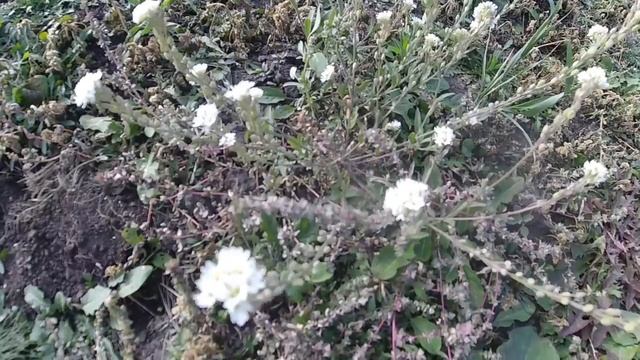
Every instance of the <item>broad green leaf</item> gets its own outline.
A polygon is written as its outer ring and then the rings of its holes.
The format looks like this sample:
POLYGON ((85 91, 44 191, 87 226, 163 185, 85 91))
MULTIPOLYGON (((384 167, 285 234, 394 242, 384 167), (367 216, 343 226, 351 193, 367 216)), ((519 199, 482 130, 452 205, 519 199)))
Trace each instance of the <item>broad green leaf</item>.
POLYGON ((111 292, 109 288, 102 286, 98 285, 93 288, 89 289, 85 295, 81 298, 82 308, 86 315, 93 315, 103 304, 109 296, 111 292))
POLYGON ((126 228, 121 231, 121 235, 125 241, 129 244, 133 246, 144 242, 145 238, 141 235, 140 235, 137 229, 127 227, 129 228, 126 228))
POLYGON ((259 101, 260 104, 274 104, 282 101, 286 99, 284 92, 280 88, 276 87, 261 87, 263 94, 259 101))
POLYGON ((301 242, 306 243, 312 243, 316 241, 318 236, 318 228, 314 221, 307 218, 303 218, 298 221, 297 226, 298 233, 297 237, 301 242))
POLYGON ((104 133, 109 133, 110 126, 113 122, 112 118, 107 116, 101 117, 96 117, 88 115, 82 115, 79 120, 80 125, 85 129, 90 130, 95 130, 104 133))
POLYGON ((608 339, 603 346, 609 359, 622 360, 633 360, 640 351, 640 345, 635 345, 625 346, 618 343, 610 339, 608 339))
POLYGON ((516 360, 559 360, 560 358, 555 348, 550 340, 539 336, 531 326, 525 326, 513 330, 509 332, 509 340, 503 344, 498 348, 498 352, 503 359, 516 360))
POLYGON ((438 355, 442 354, 441 350, 442 340, 438 333, 438 327, 424 317, 418 316, 411 319, 411 324, 415 334, 421 347, 429 353, 434 355, 438 355))
POLYGON ((494 321, 494 327, 508 327, 512 326, 515 321, 519 321, 523 322, 528 320, 532 316, 535 311, 535 305, 530 301, 525 299, 518 304, 510 308, 499 313, 496 317, 494 321))
POLYGON ((153 266, 147 265, 141 265, 127 272, 127 273, 123 282, 118 289, 118 295, 122 298, 129 296, 136 292, 142 286, 149 276, 153 270, 153 266))
POLYGON ((319 262, 314 265, 312 271, 310 278, 311 283, 321 283, 326 281, 332 278, 333 273, 330 267, 327 263, 323 262, 319 262))
POLYGON ((291 105, 280 105, 282 106, 277 106, 273 111, 272 115, 274 119, 279 120, 284 119, 288 119, 295 111, 295 107, 291 105))
POLYGON ((433 79, 428 81, 425 86, 425 90, 429 92, 434 94, 438 94, 449 89, 450 88, 449 83, 445 80, 441 78, 442 79, 433 79))
POLYGON ((470 298, 472 306, 476 309, 482 308, 485 300, 485 293, 484 288, 481 281, 475 272, 471 269, 469 265, 464 265, 463 269, 469 285, 470 294, 470 298))
POLYGON ((392 246, 389 246, 382 248, 378 255, 375 256, 372 262, 371 269, 374 276, 381 280, 388 280, 392 278, 396 275, 399 265, 397 256, 393 247, 392 246))
POLYGON ((564 92, 556 95, 543 97, 526 101, 522 103, 512 106, 511 108, 514 112, 528 116, 535 116, 552 107, 564 96, 564 92))
POLYGON ((261 220, 261 229, 265 235, 268 241, 273 244, 278 244, 278 230, 279 226, 274 216, 267 213, 263 213, 261 220))
POLYGON ((324 55, 323 53, 317 52, 319 53, 315 53, 310 57, 309 61, 309 65, 314 71, 319 77, 322 72, 323 72, 328 65, 328 61, 324 55))
POLYGON ((552 342, 549 339, 541 338, 539 340, 533 343, 527 352, 525 360, 559 360, 560 358, 552 342))
POLYGON ((431 259, 433 250, 433 240, 429 234, 425 234, 419 238, 414 240, 414 244, 413 249, 414 254, 417 259, 423 262, 427 262, 431 259))
POLYGON ((505 179, 501 182, 495 187, 494 194, 494 198, 492 202, 493 209, 502 204, 506 204, 512 201, 515 196, 521 192, 524 188, 524 178, 520 177, 513 177, 505 179))
POLYGON ((47 312, 51 304, 45 299, 44 294, 40 289, 31 285, 27 285, 24 290, 24 298, 25 302, 31 306, 35 310, 39 312, 47 312))

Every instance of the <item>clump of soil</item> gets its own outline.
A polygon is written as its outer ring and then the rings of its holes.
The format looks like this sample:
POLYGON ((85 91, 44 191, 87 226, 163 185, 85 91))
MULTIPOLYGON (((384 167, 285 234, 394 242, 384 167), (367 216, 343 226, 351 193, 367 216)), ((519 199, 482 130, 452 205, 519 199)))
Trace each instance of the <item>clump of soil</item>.
POLYGON ((0 246, 9 251, 9 257, 5 262, 6 273, 1 277, 6 294, 11 302, 22 302, 24 287, 28 285, 38 286, 49 298, 59 290, 77 302, 86 290, 88 281, 102 282, 105 268, 110 265, 127 261, 127 245, 119 234, 126 220, 144 220, 145 210, 134 195, 122 194, 115 196, 105 194, 99 184, 89 176, 85 176, 72 187, 56 190, 43 202, 33 202, 22 188, 11 180, 0 180, 0 202, 2 206, 0 222, 0 246))

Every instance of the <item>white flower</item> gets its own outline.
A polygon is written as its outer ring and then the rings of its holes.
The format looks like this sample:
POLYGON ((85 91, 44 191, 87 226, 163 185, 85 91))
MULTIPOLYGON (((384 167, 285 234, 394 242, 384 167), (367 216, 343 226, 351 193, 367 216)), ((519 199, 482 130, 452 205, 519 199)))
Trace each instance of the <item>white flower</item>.
POLYGON ((383 206, 384 209, 388 211, 399 220, 405 220, 410 214, 418 211, 424 207, 427 203, 427 197, 429 190, 429 186, 423 183, 408 178, 407 178, 396 181, 396 186, 386 190, 383 206))
POLYGON ((385 126, 385 130, 397 130, 401 128, 401 122, 397 120, 392 120, 394 121, 388 122, 385 126))
POLYGON ((421 17, 413 16, 411 19, 411 23, 414 25, 418 26, 422 25, 426 23, 426 18, 423 14, 423 17, 419 18, 421 17))
POLYGON ((335 66, 333 65, 327 65, 320 75, 320 80, 323 84, 324 83, 330 80, 332 77, 335 71, 335 66))
POLYGON ((289 76, 292 80, 296 80, 297 78, 297 67, 294 66, 290 68, 289 72, 289 76))
POLYGON ((452 144, 454 139, 455 139, 455 135, 452 129, 446 126, 438 126, 434 128, 433 135, 433 140, 436 145, 441 147, 452 144))
POLYGON ((485 27, 492 27, 495 25, 497 12, 498 8, 497 5, 490 1, 486 1, 477 5, 474 9, 473 16, 473 20, 470 25, 470 29, 473 31, 480 30, 484 30, 485 27))
POLYGON ((426 35, 425 36, 425 40, 424 38, 425 45, 433 49, 438 47, 442 44, 442 40, 436 35, 431 33, 426 35))
POLYGON ((88 73, 81 78, 76 85, 74 91, 74 101, 77 106, 84 108, 88 105, 96 103, 96 91, 102 86, 101 79, 103 73, 99 70, 93 73, 88 73))
POLYGON ((237 101, 242 101, 250 98, 254 100, 259 99, 263 94, 263 90, 255 87, 255 82, 242 80, 237 84, 233 86, 225 93, 225 97, 232 100, 237 101))
POLYGON ((592 184, 597 185, 607 180, 608 175, 608 171, 605 165, 595 160, 591 160, 587 161, 583 164, 584 178, 588 183, 592 184))
POLYGON ((219 112, 216 105, 212 103, 213 104, 205 104, 198 107, 196 114, 193 120, 192 127, 195 128, 200 128, 208 132, 215 123, 217 119, 219 112))
POLYGON ((204 76, 206 73, 208 65, 203 63, 202 63, 194 65, 191 69, 191 73, 195 76, 198 77, 204 76))
POLYGON ((376 16, 377 21, 382 23, 386 23, 390 22, 393 14, 391 11, 385 11, 378 13, 376 16))
POLYGON ((605 70, 597 66, 595 66, 579 73, 578 72, 577 78, 582 87, 585 91, 589 92, 600 89, 605 89, 609 88, 605 70))
POLYGON ((145 1, 136 6, 133 11, 132 15, 132 19, 134 23, 139 24, 144 21, 152 17, 157 15, 160 11, 160 0, 145 0, 145 1))
POLYGON ((460 42, 465 40, 469 38, 470 35, 468 30, 462 28, 458 28, 453 31, 451 35, 451 39, 455 42, 460 42))
POLYGON ((590 28, 588 32, 587 37, 594 41, 596 41, 604 36, 608 34, 609 30, 607 27, 597 24, 595 24, 590 28))
POLYGON ((412 0, 403 0, 403 5, 412 10, 416 8, 416 5, 414 1, 412 0))
POLYGON ((193 296, 197 306, 204 308, 210 308, 217 302, 221 302, 230 315, 230 320, 235 324, 241 326, 248 321, 250 313, 257 309, 256 295, 265 288, 265 271, 251 256, 249 251, 236 247, 228 247, 220 250, 217 255, 217 264, 208 260, 201 269, 200 278, 195 282, 199 292, 193 296))
POLYGON ((236 134, 231 132, 227 133, 225 133, 219 140, 219 146, 224 147, 228 147, 233 146, 236 142, 236 134))

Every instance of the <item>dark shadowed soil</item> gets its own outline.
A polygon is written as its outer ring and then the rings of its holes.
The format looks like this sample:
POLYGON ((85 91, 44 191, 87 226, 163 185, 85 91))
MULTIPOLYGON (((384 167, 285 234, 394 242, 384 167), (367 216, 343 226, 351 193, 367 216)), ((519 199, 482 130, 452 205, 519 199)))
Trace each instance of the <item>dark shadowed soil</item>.
POLYGON ((77 301, 87 289, 87 283, 100 282, 107 266, 125 261, 128 255, 126 244, 119 234, 125 221, 144 218, 145 210, 139 202, 135 194, 112 196, 104 194, 100 186, 90 176, 86 176, 70 189, 57 190, 45 203, 33 202, 21 187, 10 179, 0 180, 0 221, 1 227, 0 246, 9 251, 9 256, 5 263, 6 272, 1 279, 6 294, 12 302, 22 302, 24 287, 28 285, 38 286, 49 298, 59 291, 77 301))

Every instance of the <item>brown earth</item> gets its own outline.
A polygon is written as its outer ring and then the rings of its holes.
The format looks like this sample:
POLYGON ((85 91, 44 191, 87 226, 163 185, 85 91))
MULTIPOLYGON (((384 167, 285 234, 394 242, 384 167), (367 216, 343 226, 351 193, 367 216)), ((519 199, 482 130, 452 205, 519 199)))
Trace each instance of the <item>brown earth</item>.
POLYGON ((8 250, 8 257, 4 262, 6 273, 0 278, 8 299, 13 302, 22 302, 24 286, 31 285, 39 287, 49 299, 59 290, 76 301, 82 296, 90 282, 101 282, 106 267, 112 264, 124 262, 128 255, 127 245, 121 237, 120 232, 126 220, 145 218, 145 210, 134 195, 107 195, 91 176, 84 176, 71 187, 56 191, 43 202, 33 202, 25 189, 16 183, 15 179, 0 179, 0 247, 8 250))

